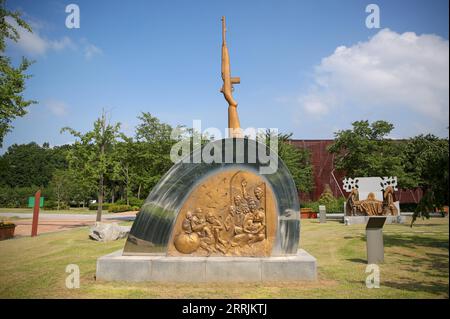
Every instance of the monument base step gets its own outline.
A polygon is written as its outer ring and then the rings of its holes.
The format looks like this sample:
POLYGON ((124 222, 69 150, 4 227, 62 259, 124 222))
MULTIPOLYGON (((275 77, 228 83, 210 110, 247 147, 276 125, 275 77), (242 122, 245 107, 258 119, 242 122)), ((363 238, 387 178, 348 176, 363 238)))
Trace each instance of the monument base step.
MULTIPOLYGON (((363 224, 367 224, 368 220, 370 216, 344 216, 344 224, 347 225, 363 224)), ((385 223, 386 224, 394 224, 392 223, 405 224, 406 222, 406 216, 385 216, 387 217, 385 223)))
POLYGON ((122 250, 100 257, 97 262, 96 280, 115 281, 140 282, 146 281, 163 282, 260 282, 317 280, 317 260, 301 248, 296 255, 277 257, 169 257, 159 254, 140 256, 122 256, 122 250))

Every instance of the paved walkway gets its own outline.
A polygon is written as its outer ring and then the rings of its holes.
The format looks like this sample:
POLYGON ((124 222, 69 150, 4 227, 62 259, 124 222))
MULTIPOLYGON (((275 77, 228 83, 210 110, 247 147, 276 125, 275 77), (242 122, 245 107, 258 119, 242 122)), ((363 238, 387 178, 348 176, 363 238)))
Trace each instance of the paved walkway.
MULTIPOLYGON (((94 224, 96 219, 96 214, 39 214, 38 234, 51 232, 69 230, 78 227, 89 226, 94 224)), ((21 218, 12 221, 16 224, 15 233, 15 237, 19 237, 30 236, 31 232, 32 217, 32 213, 0 213, 0 218, 3 217, 9 218, 14 217, 21 218)), ((102 222, 110 222, 133 221, 135 218, 137 212, 126 212, 122 213, 106 214, 102 215, 102 222)))
MULTIPOLYGON (((50 214, 46 213, 47 214, 39 214, 39 220, 78 220, 95 221, 96 217, 96 214, 59 214, 55 213, 50 214)), ((102 214, 102 220, 121 220, 123 221, 134 220, 135 216, 137 212, 122 212, 124 213, 102 214)), ((31 219, 33 214, 31 213, 16 213, 0 213, 0 217, 6 217, 8 218, 15 217, 23 219, 31 219)))

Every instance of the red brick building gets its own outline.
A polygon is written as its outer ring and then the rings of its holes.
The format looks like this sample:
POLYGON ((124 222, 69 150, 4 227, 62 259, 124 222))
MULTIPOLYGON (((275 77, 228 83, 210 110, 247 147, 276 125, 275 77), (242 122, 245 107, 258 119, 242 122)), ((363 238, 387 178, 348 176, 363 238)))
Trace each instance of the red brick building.
MULTIPOLYGON (((319 140, 300 140, 294 139, 290 142, 297 147, 307 149, 311 152, 311 159, 313 167, 314 189, 311 193, 299 193, 301 201, 317 200, 324 190, 326 184, 328 184, 333 192, 334 196, 338 197, 342 196, 347 197, 348 193, 342 189, 342 181, 345 176, 342 173, 336 172, 334 165, 334 154, 329 153, 326 148, 333 143, 333 139, 319 140)), ((414 190, 400 190, 396 193, 397 197, 401 203, 416 203, 422 198, 422 192, 419 188, 414 190)))

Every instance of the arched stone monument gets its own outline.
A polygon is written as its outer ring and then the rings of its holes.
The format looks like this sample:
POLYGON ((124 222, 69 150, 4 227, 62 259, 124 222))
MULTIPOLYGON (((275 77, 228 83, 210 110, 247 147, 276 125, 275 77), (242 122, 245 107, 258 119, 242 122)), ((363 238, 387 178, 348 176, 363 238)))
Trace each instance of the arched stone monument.
POLYGON ((150 193, 135 220, 123 250, 100 258, 97 264, 97 279, 110 280, 202 282, 217 281, 255 281, 312 280, 316 278, 316 259, 303 250, 299 250, 300 228, 298 193, 290 172, 276 153, 267 146, 254 140, 242 137, 237 110, 237 103, 232 97, 233 85, 239 83, 241 79, 231 77, 228 52, 225 40, 225 19, 222 18, 223 39, 222 50, 222 78, 224 83, 221 91, 229 105, 228 112, 229 138, 210 142, 208 146, 214 153, 215 161, 199 161, 205 149, 197 148, 188 156, 177 162, 163 177, 150 193))

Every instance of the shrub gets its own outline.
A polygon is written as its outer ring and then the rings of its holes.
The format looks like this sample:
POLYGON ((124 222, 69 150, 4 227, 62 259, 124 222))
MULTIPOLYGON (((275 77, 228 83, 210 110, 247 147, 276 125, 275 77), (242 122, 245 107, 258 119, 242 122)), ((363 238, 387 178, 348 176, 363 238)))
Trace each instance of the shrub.
POLYGON ((315 212, 319 212, 319 206, 322 205, 326 206, 327 213, 344 213, 344 204, 346 200, 344 197, 335 198, 333 195, 329 185, 326 185, 324 191, 321 195, 318 201, 302 203, 301 207, 307 208, 311 208, 315 212))
MULTIPOLYGON (((28 197, 34 196, 35 192, 40 188, 36 187, 18 187, 12 188, 8 186, 0 186, 0 207, 17 208, 24 208, 28 206, 28 197)), ((44 194, 40 195, 44 197, 44 194)))
MULTIPOLYGON (((130 206, 136 206, 140 207, 143 205, 144 201, 143 199, 139 199, 135 197, 129 197, 128 201, 130 206)), ((113 204, 120 205, 127 205, 127 203, 126 199, 119 199, 113 204)))
POLYGON ((114 213, 123 212, 132 210, 132 207, 129 205, 122 205, 112 204, 110 205, 109 206, 108 211, 114 213))
MULTIPOLYGON (((89 205, 89 210, 97 210, 98 208, 98 204, 96 203, 92 204, 89 205)), ((112 204, 109 203, 103 203, 102 206, 102 210, 108 210, 110 205, 112 204)))
POLYGON ((144 199, 139 199, 135 197, 129 197, 129 205, 138 207, 137 211, 138 209, 139 211, 139 209, 144 203, 144 199))
MULTIPOLYGON (((58 207, 57 201, 51 200, 44 200, 44 209, 49 210, 56 210, 58 207)), ((69 208, 69 207, 66 202, 60 202, 60 204, 59 208, 61 209, 65 209, 69 208)))
POLYGON ((6 228, 15 227, 16 225, 14 223, 6 221, 0 221, 0 228, 6 228))

